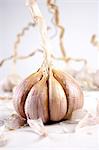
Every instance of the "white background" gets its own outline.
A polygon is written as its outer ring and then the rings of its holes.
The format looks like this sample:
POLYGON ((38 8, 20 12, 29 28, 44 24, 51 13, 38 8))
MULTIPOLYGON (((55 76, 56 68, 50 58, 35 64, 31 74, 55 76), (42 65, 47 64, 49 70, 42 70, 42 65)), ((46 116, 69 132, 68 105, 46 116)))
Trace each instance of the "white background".
MULTIPOLYGON (((68 55, 75 57, 83 57, 87 59, 92 70, 95 70, 98 66, 99 68, 98 61, 98 53, 97 48, 94 47, 90 42, 91 36, 96 33, 99 37, 99 0, 56 0, 57 3, 60 8, 61 14, 61 21, 63 25, 65 28, 65 34, 64 41, 66 50, 68 55)), ((13 45, 15 41, 17 33, 19 33, 23 27, 27 25, 28 22, 32 21, 32 19, 28 9, 25 5, 25 0, 0 0, 0 60, 5 57, 11 55, 13 49, 13 45)), ((35 29, 31 28, 28 32, 27 31, 24 38, 22 38, 21 44, 18 49, 19 49, 19 53, 23 54, 27 54, 33 51, 34 48, 40 47, 40 38, 39 33, 37 27, 35 29)), ((39 67, 42 61, 42 55, 38 53, 35 57, 33 57, 29 60, 22 61, 18 61, 17 66, 17 70, 21 76, 26 76, 39 67)), ((49 31, 49 36, 52 36, 54 32, 54 28, 52 24, 50 23, 51 15, 48 11, 46 5, 46 1, 44 0, 38 0, 39 5, 48 25, 52 27, 51 31, 49 31)), ((10 62, 4 64, 2 68, 0 68, 0 78, 2 78, 11 72, 12 64, 11 60, 10 62)), ((57 37, 50 41, 53 47, 53 51, 56 56, 59 56, 60 54, 58 42, 58 38, 57 37)), ((57 64, 60 65, 61 67, 61 64, 57 64)))

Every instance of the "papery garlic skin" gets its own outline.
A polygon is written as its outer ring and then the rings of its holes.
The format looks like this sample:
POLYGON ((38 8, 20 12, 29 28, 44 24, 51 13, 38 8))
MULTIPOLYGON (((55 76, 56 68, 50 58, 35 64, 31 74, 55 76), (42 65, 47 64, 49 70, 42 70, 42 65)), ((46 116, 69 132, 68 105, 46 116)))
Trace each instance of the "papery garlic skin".
POLYGON ((65 115, 67 111, 67 100, 64 90, 59 82, 55 79, 53 75, 50 75, 49 78, 49 110, 50 120, 53 121, 59 121, 64 118, 65 115))
POLYGON ((48 96, 47 85, 46 80, 47 82, 46 78, 43 78, 33 86, 28 95, 26 101, 25 106, 25 110, 27 118, 34 119, 42 118, 42 120, 45 124, 49 119, 48 108, 48 96))
POLYGON ((5 123, 5 127, 10 130, 14 130, 19 128, 25 125, 26 124, 26 120, 21 117, 20 116, 16 114, 12 114, 6 121, 5 123))
POLYGON ((32 74, 20 83, 16 88, 14 92, 13 99, 15 100, 13 101, 15 108, 16 111, 21 117, 26 118, 26 114, 25 113, 24 107, 26 99, 27 96, 30 90, 35 83, 40 80, 41 76, 42 76, 42 72, 38 70, 36 73, 32 74))
POLYGON ((58 82, 59 81, 63 88, 65 92, 67 100, 67 108, 68 106, 67 112, 65 116, 65 119, 69 119, 70 118, 73 111, 75 110, 83 107, 83 93, 77 82, 73 77, 68 74, 58 70, 53 69, 55 70, 53 70, 55 78, 57 78, 58 82))
POLYGON ((15 90, 13 98, 14 104, 15 109, 18 114, 22 117, 26 119, 28 118, 31 119, 36 119, 41 118, 43 122, 43 123, 48 124, 52 122, 56 122, 68 119, 70 119, 71 115, 74 110, 79 109, 83 107, 83 93, 81 89, 75 80, 69 75, 68 74, 58 70, 54 69, 50 70, 52 71, 46 75, 45 71, 42 69, 41 69, 35 73, 32 75, 31 75, 19 84, 15 90))

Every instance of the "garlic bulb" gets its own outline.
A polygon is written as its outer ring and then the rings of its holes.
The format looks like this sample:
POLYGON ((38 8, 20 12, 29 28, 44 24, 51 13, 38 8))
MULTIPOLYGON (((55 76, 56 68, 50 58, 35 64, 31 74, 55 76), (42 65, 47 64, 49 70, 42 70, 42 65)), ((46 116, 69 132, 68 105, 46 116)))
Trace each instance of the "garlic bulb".
POLYGON ((75 80, 69 75, 68 74, 56 69, 52 66, 51 55, 49 50, 51 50, 51 46, 50 41, 48 37, 46 24, 44 19, 41 13, 35 0, 27 0, 27 4, 30 9, 31 13, 39 27, 42 38, 42 43, 44 51, 44 56, 45 56, 43 65, 42 66, 36 73, 32 74, 24 80, 16 87, 13 98, 14 106, 17 113, 22 117, 26 119, 36 120, 37 119, 41 118, 43 122, 43 123, 47 124, 52 122, 56 122, 68 119, 70 118, 72 113, 74 110, 82 108, 83 104, 83 93, 81 89, 75 80))
POLYGON ((68 119, 70 118, 72 113, 74 110, 82 108, 83 104, 83 94, 81 89, 75 80, 69 75, 68 74, 58 70, 54 69, 53 69, 46 74, 46 73, 42 68, 35 73, 31 75, 24 80, 16 87, 15 92, 13 98, 14 102, 14 106, 16 111, 20 116, 24 118, 35 119, 41 118, 45 124, 53 121, 59 121, 63 120, 68 119))

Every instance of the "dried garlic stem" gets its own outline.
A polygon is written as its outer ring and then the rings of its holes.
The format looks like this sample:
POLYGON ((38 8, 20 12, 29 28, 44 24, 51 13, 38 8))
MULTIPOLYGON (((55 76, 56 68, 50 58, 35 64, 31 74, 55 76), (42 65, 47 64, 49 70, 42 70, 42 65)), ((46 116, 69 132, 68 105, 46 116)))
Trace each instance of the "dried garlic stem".
POLYGON ((8 100, 12 99, 12 96, 0 96, 0 100, 8 100))
POLYGON ((18 59, 23 60, 24 59, 28 59, 28 58, 33 56, 38 52, 43 53, 43 50, 39 49, 37 49, 32 52, 26 55, 22 55, 18 56, 18 59))
POLYGON ((60 40, 60 47, 62 54, 63 58, 66 58, 66 52, 64 46, 64 42, 63 41, 65 29, 64 28, 61 24, 60 21, 60 15, 58 6, 55 4, 55 0, 47 0, 47 4, 50 12, 53 14, 52 23, 53 23, 59 28, 60 32, 59 38, 60 40))
POLYGON ((35 23, 30 22, 26 25, 28 26, 26 26, 22 29, 20 33, 17 34, 15 43, 14 44, 13 54, 14 58, 13 57, 13 62, 16 63, 17 58, 18 54, 17 50, 19 45, 21 41, 21 38, 25 35, 26 31, 28 31, 30 27, 34 27, 35 25, 35 23))
POLYGON ((44 53, 47 66, 49 66, 51 63, 51 53, 50 55, 51 46, 47 31, 47 27, 43 16, 42 15, 38 6, 35 0, 27 0, 26 3, 26 4, 29 8, 32 16, 35 21, 38 25, 42 39, 42 46, 44 50, 44 53))
POLYGON ((97 35, 93 34, 91 38, 91 43, 99 49, 99 37, 98 39, 97 35))
MULTIPOLYGON (((26 55, 18 55, 17 58, 18 60, 22 60, 27 59, 33 56, 38 52, 43 53, 43 50, 39 49, 37 49, 32 52, 26 55)), ((12 55, 10 56, 9 56, 5 58, 0 61, 0 67, 6 62, 13 59, 15 57, 12 55)))
MULTIPOLYGON (((87 60, 82 58, 75 58, 69 57, 66 59, 62 57, 57 57, 52 54, 51 53, 51 57, 55 60, 61 61, 65 61, 66 62, 67 60, 67 63, 70 61, 82 62, 80 61, 84 62, 85 66, 87 64, 87 60)), ((17 59, 20 60, 28 59, 29 58, 33 56, 38 52, 43 53, 43 50, 39 49, 37 49, 32 52, 26 55, 18 55, 17 59)), ((10 56, 9 56, 5 58, 0 61, 0 67, 6 62, 13 59, 14 56, 12 55, 10 56)))
POLYGON ((5 58, 0 61, 0 67, 7 61, 13 59, 13 55, 9 56, 5 58))
POLYGON ((18 46, 20 43, 21 39, 25 34, 26 31, 28 31, 30 26, 35 26, 35 23, 33 23, 29 22, 26 27, 23 28, 21 32, 17 34, 16 40, 14 44, 13 55, 13 59, 12 72, 15 72, 13 73, 17 72, 16 69, 16 63, 18 59, 18 46))

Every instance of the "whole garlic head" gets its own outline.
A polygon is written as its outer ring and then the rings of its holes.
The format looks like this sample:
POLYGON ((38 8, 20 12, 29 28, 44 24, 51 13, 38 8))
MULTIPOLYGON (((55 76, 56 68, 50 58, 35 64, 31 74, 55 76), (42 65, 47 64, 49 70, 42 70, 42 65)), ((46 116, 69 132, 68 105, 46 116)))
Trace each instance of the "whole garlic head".
POLYGON ((83 93, 77 82, 68 74, 63 72, 59 70, 53 69, 49 70, 47 75, 45 71, 46 70, 40 69, 37 72, 31 75, 24 80, 16 87, 13 98, 14 106, 16 111, 20 116, 24 118, 35 119, 41 118, 43 122, 48 124, 48 123, 60 121, 68 119, 70 119, 71 116, 73 111, 78 109, 82 108, 83 104, 83 93))

